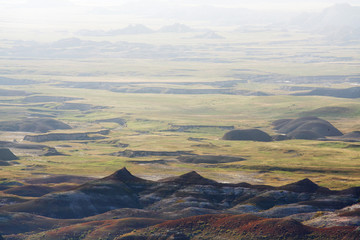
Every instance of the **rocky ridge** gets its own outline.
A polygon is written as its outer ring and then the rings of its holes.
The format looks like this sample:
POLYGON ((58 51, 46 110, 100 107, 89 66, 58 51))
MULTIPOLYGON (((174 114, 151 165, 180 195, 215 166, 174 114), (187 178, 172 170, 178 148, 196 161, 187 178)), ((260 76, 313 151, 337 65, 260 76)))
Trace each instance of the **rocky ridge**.
POLYGON ((284 217, 296 214, 323 211, 334 211, 355 204, 360 196, 360 188, 355 188, 342 191, 333 191, 317 185, 308 179, 301 180, 295 183, 277 187, 262 185, 253 185, 246 183, 230 184, 220 183, 203 177, 194 171, 180 176, 156 181, 151 181, 139 178, 131 174, 128 169, 124 168, 107 177, 86 183, 69 191, 48 194, 40 198, 23 203, 6 206, 0 209, 7 211, 35 213, 43 216, 57 218, 81 218, 94 215, 112 210, 125 208, 134 209, 142 209, 146 211, 155 211, 157 216, 174 219, 193 215, 215 213, 228 213, 235 214, 250 213, 268 217, 284 217))
MULTIPOLYGON (((90 181, 69 190, 48 193, 51 189, 41 188, 45 195, 26 201, 9 202, 0 208, 0 231, 6 234, 6 239, 61 239, 65 237, 71 238, 98 239, 105 236, 109 239, 202 239, 263 239, 270 235, 276 237, 272 239, 325 239, 358 239, 360 232, 355 230, 360 221, 359 206, 360 186, 340 191, 335 191, 319 186, 308 179, 277 187, 264 185, 252 185, 247 183, 229 184, 221 183, 203 177, 194 171, 185 174, 156 181, 151 181, 134 176, 127 169, 123 168, 104 178, 90 181), (14 223, 23 227, 13 228, 14 223), (135 229, 140 229, 135 232, 130 232, 135 229)), ((23 193, 27 186, 6 189, 10 193, 23 193)))

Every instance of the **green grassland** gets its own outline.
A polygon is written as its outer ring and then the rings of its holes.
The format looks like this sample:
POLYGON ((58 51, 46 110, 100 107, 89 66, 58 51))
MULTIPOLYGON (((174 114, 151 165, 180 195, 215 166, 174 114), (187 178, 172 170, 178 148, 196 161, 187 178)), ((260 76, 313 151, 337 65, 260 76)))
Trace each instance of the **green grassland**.
MULTIPOLYGON (((223 33, 226 38, 218 41, 211 39, 193 39, 176 36, 171 38, 160 33, 147 38, 145 43, 161 45, 173 40, 173 46, 185 46, 193 50, 190 59, 198 56, 226 60, 228 62, 215 62, 182 60, 133 58, 51 59, 0 59, 1 70, 8 69, 7 77, 37 80, 37 85, 0 86, 3 89, 22 90, 45 96, 61 96, 82 98, 69 102, 108 107, 103 109, 92 109, 85 111, 56 109, 60 102, 25 103, 20 96, 0 97, 0 121, 19 119, 37 114, 48 114, 73 126, 72 130, 59 130, 53 132, 80 132, 110 129, 110 133, 105 140, 46 142, 48 146, 55 147, 66 156, 38 156, 14 150, 20 157, 16 164, 0 168, 2 179, 18 180, 43 174, 66 174, 103 177, 125 166, 134 174, 152 179, 156 179, 195 170, 206 177, 226 182, 243 182, 280 185, 307 177, 323 186, 339 189, 352 186, 360 186, 360 143, 329 142, 302 140, 291 140, 275 142, 225 141, 221 139, 227 130, 216 128, 194 128, 187 131, 171 131, 171 125, 223 125, 238 128, 258 128, 275 135, 270 122, 284 118, 296 118, 321 107, 340 107, 349 109, 341 114, 322 112, 312 113, 329 121, 344 133, 360 130, 360 102, 356 99, 309 96, 292 96, 280 87, 292 85, 310 87, 320 86, 339 87, 351 87, 349 83, 323 81, 298 84, 277 81, 278 75, 295 76, 349 75, 359 74, 358 53, 353 51, 354 46, 327 45, 315 36, 295 32, 284 36, 278 32, 268 33, 251 33, 247 34, 223 33), (200 83, 228 80, 247 80, 234 86, 234 90, 262 91, 273 95, 269 96, 249 96, 218 94, 180 94, 122 93, 101 89, 74 88, 57 86, 56 83, 77 82, 148 82, 141 86, 191 89, 218 88, 200 83), (155 151, 189 151, 201 155, 243 156, 244 161, 220 164, 197 164, 181 163, 174 157, 157 156, 130 158, 107 155, 124 149, 155 151), (115 123, 99 123, 94 121, 111 118, 123 118, 127 120, 126 126, 122 127, 115 123), (246 77, 259 74, 268 74, 272 76, 271 80, 259 82, 246 77), (129 145, 126 149, 109 143, 112 139, 129 145), (197 81, 198 85, 179 85, 175 83, 197 81), (166 164, 150 163, 158 159, 166 160, 166 164), (138 164, 134 161, 149 161, 149 164, 138 164), (338 60, 342 57, 352 58, 352 61, 338 60), (310 41, 315 39, 320 46, 316 47, 310 41), (198 142, 188 138, 202 138, 198 142), (277 41, 286 41, 281 44, 273 44, 277 41), (86 77, 80 73, 90 73, 86 77), (248 44, 255 41, 256 45, 248 44), (71 147, 58 147, 62 145, 71 147)), ((1 132, 1 140, 22 140, 23 134, 14 135, 10 132, 1 132)))

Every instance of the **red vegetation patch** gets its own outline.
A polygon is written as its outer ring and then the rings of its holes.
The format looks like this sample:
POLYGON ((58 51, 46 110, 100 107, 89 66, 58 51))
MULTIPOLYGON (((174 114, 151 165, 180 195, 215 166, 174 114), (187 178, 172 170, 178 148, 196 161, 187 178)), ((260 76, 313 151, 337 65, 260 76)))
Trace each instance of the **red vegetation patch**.
POLYGON ((235 230, 239 232, 246 233, 257 235, 263 235, 289 237, 301 237, 311 233, 311 229, 294 220, 274 219, 263 219, 262 220, 251 222, 235 230))
POLYGON ((357 230, 357 227, 347 226, 343 227, 339 227, 323 228, 315 228, 313 232, 320 236, 321 236, 325 239, 332 239, 351 240, 356 240, 360 239, 360 231, 357 230))
POLYGON ((186 218, 177 220, 167 221, 150 228, 151 229, 155 228, 157 232, 172 230, 190 235, 197 234, 210 234, 218 236, 223 236, 229 239, 233 238, 228 236, 236 236, 235 239, 261 239, 269 237, 272 239, 351 239, 360 239, 360 232, 355 231, 356 227, 343 227, 323 228, 323 229, 306 226, 294 220, 284 219, 271 219, 263 218, 248 214, 240 215, 234 215, 218 214, 216 215, 205 215, 186 218))
MULTIPOLYGON (((127 218, 123 219, 105 220, 99 221, 95 221, 77 224, 52 230, 45 232, 45 239, 80 239, 86 237, 86 239, 112 239, 118 236, 126 233, 136 229, 148 227, 157 224, 161 223, 163 220, 143 218, 127 218)), ((44 232, 40 234, 44 237, 44 232)))
POLYGON ((192 229, 197 228, 206 223, 208 228, 215 229, 221 229, 232 230, 232 231, 245 234, 250 233, 256 235, 269 235, 271 234, 279 236, 299 236, 311 233, 311 228, 303 225, 298 222, 293 220, 273 219, 269 219, 258 217, 254 215, 248 214, 242 215, 209 215, 197 216, 178 220, 170 221, 158 225, 159 228, 171 228, 192 229))

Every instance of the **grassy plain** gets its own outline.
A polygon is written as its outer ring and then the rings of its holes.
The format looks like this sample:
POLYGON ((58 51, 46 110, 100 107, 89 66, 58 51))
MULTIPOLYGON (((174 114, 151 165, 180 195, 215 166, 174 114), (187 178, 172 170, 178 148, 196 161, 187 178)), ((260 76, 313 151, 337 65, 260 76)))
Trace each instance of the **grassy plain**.
MULTIPOLYGON (((13 150, 21 156, 17 164, 0 168, 0 175, 5 179, 20 179, 49 174, 67 174, 103 177, 125 166, 134 174, 152 179, 156 179, 195 170, 207 177, 226 182, 245 182, 281 185, 307 177, 320 185, 332 188, 342 188, 360 185, 360 143, 352 143, 293 140, 266 143, 245 141, 225 141, 220 139, 227 130, 216 128, 194 128, 187 131, 171 131, 171 125, 223 125, 238 128, 258 128, 275 135, 270 122, 278 119, 299 117, 310 111, 323 107, 342 107, 350 110, 341 114, 321 112, 317 115, 329 121, 344 133, 359 130, 360 104, 358 99, 308 96, 293 96, 282 86, 321 87, 351 87, 350 83, 345 81, 346 77, 358 74, 358 52, 354 51, 355 46, 325 44, 319 37, 296 32, 285 35, 279 31, 271 33, 223 33, 226 39, 193 39, 186 36, 172 37, 156 34, 146 38, 146 43, 160 48, 172 41, 172 48, 190 52, 178 58, 165 57, 154 59, 149 57, 69 59, 0 59, 2 74, 7 77, 32 79, 39 82, 31 85, 1 86, 2 89, 25 90, 39 95, 77 97, 82 99, 70 101, 108 107, 85 111, 55 109, 60 103, 51 102, 33 103, 22 102, 23 97, 0 97, 2 121, 27 117, 36 114, 48 114, 71 125, 74 129, 60 132, 79 132, 103 129, 111 129, 110 138, 103 141, 83 141, 45 142, 68 156, 39 156, 13 150), (242 80, 231 89, 266 92, 272 96, 251 96, 216 94, 178 94, 122 93, 104 89, 72 88, 55 84, 70 82, 133 82, 128 84, 133 87, 157 87, 191 89, 215 89, 220 87, 204 84, 212 81, 242 80), (196 154, 237 156, 244 157, 245 161, 223 164, 191 164, 178 162, 175 157, 146 157, 130 158, 105 155, 125 149, 105 142, 114 139, 129 145, 126 149, 154 151, 192 151, 196 154), (324 76, 344 76, 344 81, 325 80, 299 83, 287 81, 287 77, 324 76), (94 121, 117 117, 127 119, 126 128, 114 123, 98 123, 94 121), (168 160, 166 164, 149 163, 158 159, 168 160), (178 82, 199 82, 193 85, 179 85, 178 82), (259 75, 267 75, 265 80, 257 80, 259 75), (202 138, 197 143, 190 138, 202 138), (137 164, 137 160, 150 162, 137 164), (318 46, 310 42, 315 39, 318 46), (62 145, 70 145, 70 147, 58 147, 62 145)), ((15 135, 2 131, 0 137, 5 140, 15 139, 21 141, 24 134, 15 135)), ((121 40, 136 41, 129 36, 121 40)))

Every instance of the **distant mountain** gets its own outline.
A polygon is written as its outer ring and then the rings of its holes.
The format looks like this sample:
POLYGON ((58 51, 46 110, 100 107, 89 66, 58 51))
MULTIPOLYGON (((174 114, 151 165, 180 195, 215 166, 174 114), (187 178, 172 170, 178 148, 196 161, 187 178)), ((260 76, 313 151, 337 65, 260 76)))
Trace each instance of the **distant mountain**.
POLYGON ((176 23, 174 24, 165 26, 159 29, 159 32, 164 32, 181 33, 194 32, 195 30, 186 25, 178 23, 176 23))
POLYGON ((222 39, 226 38, 222 36, 213 31, 209 31, 207 32, 206 32, 203 34, 198 35, 193 38, 204 39, 222 39))
POLYGON ((316 14, 304 14, 297 17, 293 19, 292 24, 306 30, 317 33, 326 35, 329 39, 336 40, 358 40, 360 36, 360 7, 354 6, 353 6, 346 3, 342 4, 337 4, 325 9, 321 12, 316 14))
POLYGON ((348 4, 344 3, 345 4, 337 4, 331 7, 327 8, 319 15, 313 20, 317 20, 319 26, 328 27, 349 27, 360 26, 360 7, 352 6, 348 4))

